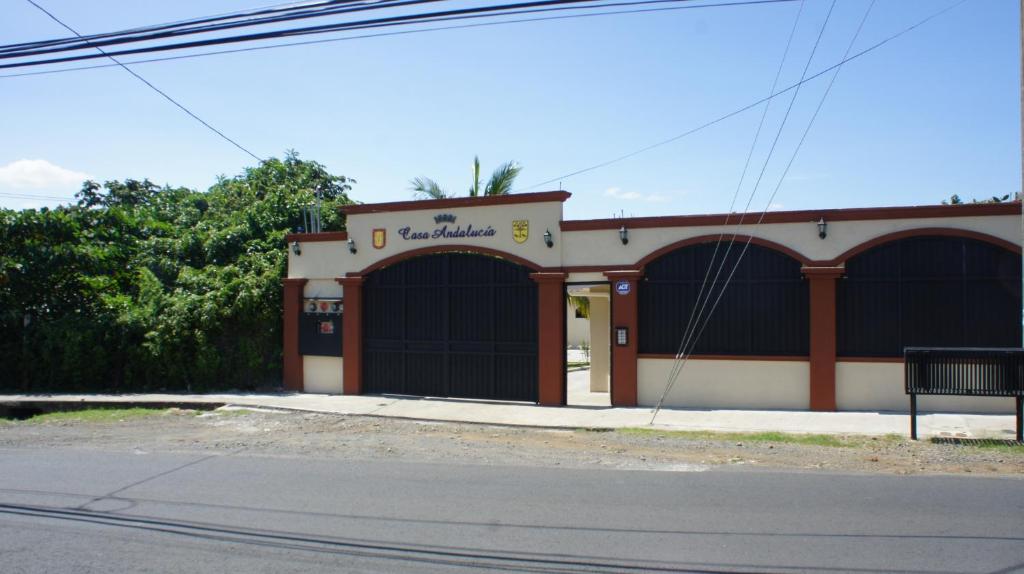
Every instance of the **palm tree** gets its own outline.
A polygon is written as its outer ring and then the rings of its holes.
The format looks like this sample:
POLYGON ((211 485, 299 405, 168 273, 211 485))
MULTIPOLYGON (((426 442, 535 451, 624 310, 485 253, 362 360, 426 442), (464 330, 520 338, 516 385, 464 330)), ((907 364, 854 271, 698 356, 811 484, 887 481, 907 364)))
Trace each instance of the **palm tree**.
MULTIPOLYGON (((493 195, 506 195, 510 193, 515 179, 521 170, 521 166, 510 160, 498 167, 493 173, 482 190, 482 195, 488 196, 493 195)), ((411 188, 417 197, 425 199, 441 199, 453 196, 432 179, 424 177, 418 177, 410 180, 411 188)), ((480 167, 479 157, 475 155, 473 165, 473 183, 469 190, 469 197, 475 197, 481 195, 480 167)))

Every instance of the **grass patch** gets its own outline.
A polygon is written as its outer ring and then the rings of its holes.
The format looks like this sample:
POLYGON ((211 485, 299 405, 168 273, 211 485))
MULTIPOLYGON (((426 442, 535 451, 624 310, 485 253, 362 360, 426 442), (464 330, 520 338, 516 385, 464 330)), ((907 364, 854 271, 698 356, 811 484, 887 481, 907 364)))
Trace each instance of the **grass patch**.
POLYGON ((583 367, 589 367, 590 363, 585 361, 567 361, 567 369, 571 369, 583 367))
POLYGON ((833 447, 849 447, 863 445, 866 439, 862 437, 853 438, 841 436, 818 434, 794 434, 778 432, 745 433, 727 432, 701 431, 676 431, 641 428, 624 428, 617 431, 624 434, 645 436, 690 439, 695 440, 709 440, 760 443, 778 443, 833 447))
POLYGON ((42 423, 68 421, 101 423, 120 422, 163 414, 167 409, 137 408, 97 408, 72 411, 65 411, 46 413, 29 418, 24 422, 35 423, 42 423))

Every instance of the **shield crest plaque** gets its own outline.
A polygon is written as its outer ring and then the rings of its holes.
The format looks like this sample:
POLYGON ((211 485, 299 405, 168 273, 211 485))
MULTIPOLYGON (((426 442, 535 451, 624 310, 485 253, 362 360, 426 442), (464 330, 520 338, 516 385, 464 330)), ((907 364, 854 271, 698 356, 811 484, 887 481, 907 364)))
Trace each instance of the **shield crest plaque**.
POLYGON ((529 233, 529 220, 514 220, 512 223, 512 231, 513 238, 516 243, 523 243, 528 239, 529 233))

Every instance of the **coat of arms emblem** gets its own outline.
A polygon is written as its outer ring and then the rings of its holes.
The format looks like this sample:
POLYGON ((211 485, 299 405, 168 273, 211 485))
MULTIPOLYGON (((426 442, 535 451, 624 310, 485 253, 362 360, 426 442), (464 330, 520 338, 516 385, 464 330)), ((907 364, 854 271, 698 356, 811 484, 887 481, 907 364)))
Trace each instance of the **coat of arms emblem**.
POLYGON ((514 220, 512 223, 512 231, 513 238, 516 243, 523 243, 528 239, 529 233, 529 220, 514 220))
POLYGON ((372 244, 374 248, 378 249, 382 249, 386 244, 386 230, 381 228, 379 229, 373 229, 372 236, 372 244))

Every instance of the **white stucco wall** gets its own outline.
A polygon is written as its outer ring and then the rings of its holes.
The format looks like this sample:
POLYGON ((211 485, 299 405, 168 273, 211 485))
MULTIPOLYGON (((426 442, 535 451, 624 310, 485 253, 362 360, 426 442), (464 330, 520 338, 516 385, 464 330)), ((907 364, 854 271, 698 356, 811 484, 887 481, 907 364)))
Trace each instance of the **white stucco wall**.
POLYGON ((575 314, 575 309, 571 304, 567 304, 566 321, 566 335, 567 345, 571 347, 578 347, 584 342, 590 343, 590 323, 588 319, 584 318, 577 318, 575 314))
POLYGON ((561 267, 563 245, 559 224, 562 214, 562 201, 470 207, 435 207, 424 201, 424 209, 409 211, 393 211, 377 213, 356 213, 348 216, 347 226, 349 237, 356 242, 357 254, 346 258, 346 271, 359 271, 378 261, 409 250, 445 245, 473 245, 502 251, 528 260, 542 267, 561 267), (475 229, 492 228, 496 233, 489 237, 444 238, 415 240, 403 239, 398 230, 409 226, 413 231, 430 233, 445 225, 450 229, 461 226, 465 230, 469 224, 475 229), (512 221, 525 220, 529 222, 529 234, 525 243, 516 243, 513 238, 512 221), (372 246, 373 229, 384 229, 386 233, 386 244, 381 250, 372 246), (435 223, 434 217, 440 214, 450 214, 456 217, 455 223, 435 223), (545 231, 551 231, 554 244, 550 249, 543 241, 545 231))
MULTIPOLYGON (((838 362, 836 366, 836 397, 838 410, 886 411, 909 412, 909 396, 904 393, 904 363, 838 362)), ((918 395, 918 410, 923 411, 965 413, 986 413, 1013 414, 1015 404, 1012 398, 990 397, 926 396, 918 395)))
MULTIPOLYGON (((809 362, 803 361, 691 360, 686 364, 664 402, 664 406, 690 408, 735 409, 784 409, 805 410, 809 408, 809 362)), ((663 392, 673 360, 642 358, 638 360, 638 405, 654 407, 663 392)))
POLYGON ((338 357, 312 356, 306 355, 303 359, 304 392, 324 394, 343 394, 343 359, 338 357))
POLYGON ((351 256, 344 241, 300 241, 301 255, 295 255, 289 247, 288 254, 288 278, 323 279, 332 280, 336 278, 345 276, 345 271, 352 267, 351 256))
POLYGON ((626 246, 620 242, 617 229, 607 229, 587 231, 569 231, 564 233, 564 265, 569 267, 599 265, 632 265, 658 249, 688 238, 725 233, 728 238, 734 233, 750 235, 780 244, 802 254, 809 259, 818 261, 834 259, 853 247, 877 237, 900 231, 929 228, 954 228, 983 233, 1014 243, 1021 242, 1020 219, 1017 215, 955 217, 829 222, 827 238, 819 239, 816 222, 787 223, 734 226, 705 226, 642 228, 629 229, 629 242, 626 246))

